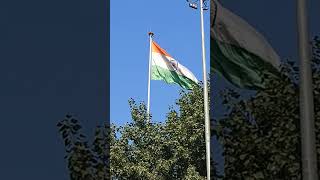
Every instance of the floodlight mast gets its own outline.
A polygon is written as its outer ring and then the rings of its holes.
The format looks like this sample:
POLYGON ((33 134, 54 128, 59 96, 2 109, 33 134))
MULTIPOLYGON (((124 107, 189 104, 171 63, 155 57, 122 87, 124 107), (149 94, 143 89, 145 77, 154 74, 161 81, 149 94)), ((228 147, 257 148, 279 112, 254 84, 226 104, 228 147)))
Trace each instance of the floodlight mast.
MULTIPOLYGON (((203 10, 209 10, 206 6, 205 0, 200 0, 200 15, 201 33, 202 53, 203 76, 204 99, 204 103, 205 123, 205 133, 206 153, 206 164, 207 176, 207 180, 210 180, 210 132, 210 127, 209 108, 209 104, 208 91, 207 80, 206 63, 205 50, 204 31, 203 12, 203 10)), ((191 2, 188 0, 186 1, 189 2, 189 7, 194 8, 192 9, 197 9, 197 1, 193 2, 191 2)))

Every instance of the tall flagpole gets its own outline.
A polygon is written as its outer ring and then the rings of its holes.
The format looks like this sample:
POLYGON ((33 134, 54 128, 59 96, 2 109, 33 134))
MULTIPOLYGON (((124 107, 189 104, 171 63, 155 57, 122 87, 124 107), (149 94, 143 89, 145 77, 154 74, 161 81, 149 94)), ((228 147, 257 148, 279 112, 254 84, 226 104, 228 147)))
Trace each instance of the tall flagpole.
POLYGON ((314 115, 313 92, 313 88, 311 68, 310 62, 311 60, 310 56, 311 50, 309 42, 308 28, 307 9, 307 0, 297 0, 297 18, 298 32, 299 42, 300 70, 300 94, 300 117, 301 141, 302 163, 302 176, 303 180, 318 180, 317 167, 317 157, 315 143, 315 130, 314 115))
POLYGON ((148 33, 149 37, 149 62, 148 77, 148 93, 147 108, 147 121, 149 124, 150 120, 150 91, 151 75, 151 69, 152 53, 152 38, 154 34, 155 33, 150 32, 148 33))
POLYGON ((205 50, 204 31, 203 12, 203 1, 205 0, 200 0, 200 8, 201 30, 202 50, 202 56, 203 72, 203 76, 204 96, 204 103, 205 123, 205 132, 206 152, 206 158, 207 176, 207 180, 210 180, 210 126, 209 109, 208 90, 207 81, 206 62, 205 50))

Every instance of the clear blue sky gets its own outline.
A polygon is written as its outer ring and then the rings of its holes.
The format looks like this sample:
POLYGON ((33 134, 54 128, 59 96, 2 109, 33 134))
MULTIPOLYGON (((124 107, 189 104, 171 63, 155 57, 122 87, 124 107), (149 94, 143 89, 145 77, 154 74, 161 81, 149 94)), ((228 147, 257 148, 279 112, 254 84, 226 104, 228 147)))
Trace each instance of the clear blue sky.
MULTIPOLYGON (((128 99, 133 98, 137 101, 147 101, 147 81, 149 48, 147 31, 152 30, 155 34, 154 39, 175 58, 191 70, 198 79, 202 81, 201 49, 199 11, 189 8, 187 2, 183 0, 174 1, 166 0, 161 1, 157 0, 145 1, 128 1, 124 3, 116 0, 111 0, 111 13, 110 31, 111 39, 110 43, 111 47, 110 64, 111 69, 110 74, 110 88, 111 122, 119 125, 131 121, 130 110, 128 104, 128 99)), ((247 1, 240 3, 236 3, 231 0, 223 0, 223 5, 242 17, 263 34, 278 53, 282 59, 290 58, 296 61, 298 56, 297 45, 295 3, 289 0, 281 1, 261 1, 257 2, 247 1)), ((153 121, 161 121, 164 119, 169 106, 173 105, 175 100, 179 97, 179 93, 180 87, 176 85, 168 85, 161 81, 151 81, 151 112, 153 116, 153 121)), ((215 99, 214 116, 219 116, 223 113, 218 92, 225 87, 233 87, 221 77, 215 76, 211 78, 214 85, 211 93, 212 99, 215 99)), ((320 3, 316 0, 311 0, 309 4, 310 22, 310 35, 319 34, 320 30, 317 20, 320 3)), ((205 11, 205 27, 206 47, 207 67, 209 67, 209 39, 210 35, 209 27, 210 19, 209 11, 205 11)), ((245 94, 249 91, 241 91, 245 94)))
MULTIPOLYGON (((116 0, 111 0, 111 20, 110 24, 111 30, 111 39, 110 43, 111 47, 110 65, 111 69, 110 74, 110 87, 111 122, 119 125, 131 121, 130 110, 128 104, 129 98, 133 98, 137 101, 147 101, 148 64, 149 52, 149 46, 148 31, 152 31, 155 33, 154 40, 171 55, 193 72, 198 79, 202 81, 201 39, 200 28, 200 10, 195 10, 190 8, 185 0, 168 0, 128 1, 124 2, 116 0)), ((151 81, 151 112, 153 116, 153 121, 163 121, 170 105, 174 105, 175 101, 179 96, 180 87, 176 85, 170 84, 169 85, 162 81, 151 81)), ((210 15, 209 11, 205 11, 205 35, 206 45, 207 68, 209 71, 209 40, 210 36, 209 31, 210 15)))

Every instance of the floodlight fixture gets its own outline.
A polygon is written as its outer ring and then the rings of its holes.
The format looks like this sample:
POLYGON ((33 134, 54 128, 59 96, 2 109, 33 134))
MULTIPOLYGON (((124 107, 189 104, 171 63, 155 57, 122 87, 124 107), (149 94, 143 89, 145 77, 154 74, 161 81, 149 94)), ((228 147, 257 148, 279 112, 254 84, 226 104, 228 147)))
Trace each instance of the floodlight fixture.
POLYGON ((189 7, 194 8, 192 9, 197 9, 197 4, 195 3, 189 3, 189 7))

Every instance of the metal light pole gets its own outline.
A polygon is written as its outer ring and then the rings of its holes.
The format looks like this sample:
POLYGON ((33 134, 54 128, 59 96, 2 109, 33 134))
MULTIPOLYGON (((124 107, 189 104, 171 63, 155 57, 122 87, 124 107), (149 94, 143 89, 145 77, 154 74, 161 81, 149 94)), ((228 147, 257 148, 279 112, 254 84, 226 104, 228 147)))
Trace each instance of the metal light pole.
POLYGON ((317 167, 317 157, 315 143, 315 131, 314 114, 313 91, 311 65, 310 63, 311 59, 310 57, 311 49, 309 42, 308 24, 307 13, 307 0, 297 0, 297 14, 298 36, 299 55, 300 57, 300 91, 299 95, 300 103, 300 117, 301 141, 302 163, 302 176, 303 180, 318 180, 317 167))
MULTIPOLYGON (((202 56, 203 72, 203 76, 204 96, 204 103, 205 123, 205 133, 206 153, 206 163, 207 175, 207 179, 210 180, 210 126, 209 109, 209 105, 208 90, 207 81, 206 62, 205 50, 204 31, 203 12, 203 10, 207 10, 207 8, 203 6, 206 0, 200 0, 200 14, 201 28, 201 32, 202 52, 202 56)), ((189 3, 189 6, 192 8, 197 9, 197 4, 195 3, 189 3)))

